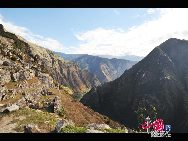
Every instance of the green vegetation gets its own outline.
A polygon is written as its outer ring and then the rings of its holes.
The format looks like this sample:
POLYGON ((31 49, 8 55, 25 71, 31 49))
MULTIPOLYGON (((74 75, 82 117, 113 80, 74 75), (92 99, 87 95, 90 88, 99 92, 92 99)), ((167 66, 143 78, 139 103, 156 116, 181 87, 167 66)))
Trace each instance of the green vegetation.
POLYGON ((17 117, 14 122, 16 122, 18 126, 17 126, 16 130, 19 131, 23 131, 23 126, 27 124, 32 124, 30 123, 36 124, 40 127, 42 128, 43 127, 46 129, 54 129, 55 127, 56 121, 57 123, 57 118, 54 114, 46 112, 34 110, 35 109, 26 108, 22 108, 24 109, 21 109, 17 111, 13 112, 14 117, 17 117), (23 120, 19 120, 18 116, 19 118, 20 116, 24 116, 25 118, 23 120))
POLYGON ((63 90, 67 93, 69 94, 73 94, 73 90, 71 88, 61 85, 58 87, 63 90))
POLYGON ((61 132, 64 133, 85 133, 87 129, 83 127, 78 127, 70 125, 67 126, 61 129, 61 132))
POLYGON ((63 107, 61 107, 61 108, 58 112, 59 116, 65 116, 65 111, 63 107))
POLYGON ((80 100, 83 96, 83 94, 79 93, 74 93, 72 96, 74 100, 79 101, 80 101, 80 100))
POLYGON ((17 60, 16 56, 12 56, 11 59, 12 61, 16 61, 17 60))
MULTIPOLYGON (((145 101, 140 101, 138 107, 138 108, 135 112, 137 115, 137 120, 139 124, 139 125, 143 124, 147 117, 149 116, 152 122, 153 121, 157 119, 157 110, 155 106, 151 104, 147 103, 149 104, 145 104, 149 101, 144 100, 146 101, 144 102, 145 101)), ((139 126, 138 129, 142 131, 142 128, 141 130, 139 126)))
POLYGON ((111 129, 106 129, 104 130, 108 133, 125 133, 125 130, 119 129, 115 129, 109 128, 111 129))

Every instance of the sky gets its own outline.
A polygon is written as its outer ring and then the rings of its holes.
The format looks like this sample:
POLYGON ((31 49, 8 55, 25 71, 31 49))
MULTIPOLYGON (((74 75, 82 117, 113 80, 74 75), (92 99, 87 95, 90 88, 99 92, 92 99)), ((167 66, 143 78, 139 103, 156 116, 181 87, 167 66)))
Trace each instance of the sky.
POLYGON ((171 8, 164 9, 156 8, 84 8, 0 8, 0 23, 4 25, 5 29, 16 34, 21 36, 31 42, 54 51, 73 54, 107 55, 116 56, 121 56, 132 55, 144 57, 157 46, 166 40, 170 38, 188 39, 188 8, 175 9, 171 8))

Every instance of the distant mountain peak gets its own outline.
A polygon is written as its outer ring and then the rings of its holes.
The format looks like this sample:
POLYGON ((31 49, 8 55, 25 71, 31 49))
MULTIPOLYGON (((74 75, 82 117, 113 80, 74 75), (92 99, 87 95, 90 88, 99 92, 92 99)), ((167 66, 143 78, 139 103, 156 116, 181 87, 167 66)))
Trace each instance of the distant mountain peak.
POLYGON ((174 132, 188 132, 188 108, 187 110, 188 101, 188 41, 174 38, 170 38, 151 51, 146 57, 124 73, 121 77, 111 82, 96 88, 96 90, 91 91, 84 96, 81 100, 82 103, 90 107, 96 111, 104 114, 120 122, 133 128, 137 128, 140 123, 140 115, 153 117, 157 113, 158 118, 162 118, 168 123, 172 124, 174 132), (152 110, 152 106, 154 106, 156 110, 152 110), (142 109, 146 109, 145 111, 142 109))
POLYGON ((188 45, 188 41, 187 40, 174 38, 170 38, 158 46, 159 47, 162 49, 169 48, 173 49, 171 48, 176 48, 177 49, 178 48, 177 44, 182 44, 187 43, 188 45))

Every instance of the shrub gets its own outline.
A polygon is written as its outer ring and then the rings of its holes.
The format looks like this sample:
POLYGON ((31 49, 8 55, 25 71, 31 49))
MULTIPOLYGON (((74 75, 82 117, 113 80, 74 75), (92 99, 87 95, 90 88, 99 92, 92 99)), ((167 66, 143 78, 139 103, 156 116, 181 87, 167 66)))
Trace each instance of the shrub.
POLYGON ((72 95, 73 99, 77 101, 81 101, 80 100, 83 96, 84 95, 80 93, 76 93, 72 95))
POLYGON ((141 100, 138 104, 137 110, 135 112, 137 116, 137 121, 139 125, 138 128, 139 131, 143 131, 142 130, 140 127, 141 124, 143 124, 148 116, 150 117, 151 121, 153 121, 157 119, 157 110, 155 106, 147 101, 148 100, 141 100))
POLYGON ((58 112, 58 113, 60 116, 64 116, 65 115, 65 111, 63 107, 61 107, 61 108, 58 112))
POLYGON ((70 125, 67 126, 61 129, 61 132, 64 133, 85 133, 87 129, 83 127, 78 127, 70 125))
POLYGON ((111 129, 105 129, 106 132, 111 133, 125 133, 125 131, 121 129, 115 129, 109 128, 111 129))
POLYGON ((17 60, 16 56, 12 56, 11 59, 12 61, 16 61, 17 60))
POLYGON ((71 88, 61 85, 60 84, 59 89, 63 89, 63 90, 67 92, 65 93, 72 94, 73 94, 73 92, 71 88))

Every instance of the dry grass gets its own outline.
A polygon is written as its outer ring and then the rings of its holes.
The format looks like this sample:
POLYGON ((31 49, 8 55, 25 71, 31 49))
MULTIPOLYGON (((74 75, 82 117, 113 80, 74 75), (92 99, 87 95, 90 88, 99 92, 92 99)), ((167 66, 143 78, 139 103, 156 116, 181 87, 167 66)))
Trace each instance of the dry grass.
POLYGON ((36 83, 40 82, 38 81, 40 80, 36 77, 32 77, 34 78, 27 80, 28 84, 30 85, 36 83))
MULTIPOLYGON (((25 108, 14 112, 15 117, 18 116, 23 116, 27 117, 23 120, 21 120, 15 119, 15 122, 18 123, 17 131, 22 131, 25 124, 29 124, 32 123, 36 124, 42 129, 52 130, 54 128, 57 117, 60 118, 65 118, 74 122, 76 126, 83 127, 89 124, 90 123, 95 123, 102 124, 106 123, 110 125, 118 125, 117 123, 102 115, 85 106, 81 103, 73 99, 72 97, 66 90, 62 89, 58 90, 57 88, 51 88, 47 90, 53 94, 54 95, 41 96, 39 101, 38 102, 48 101, 52 101, 53 100, 55 96, 59 96, 61 99, 63 111, 64 115, 60 117, 52 113, 46 112, 36 112, 36 110, 29 109, 25 108)), ((22 97, 21 94, 17 94, 15 98, 2 101, 2 105, 4 103, 13 103, 15 102, 22 97)), ((34 77, 33 79, 28 80, 28 84, 30 85, 39 82, 38 78, 34 77)), ((6 85, 10 88, 15 88, 17 84, 16 82, 12 82, 6 85)), ((30 89, 26 89, 28 93, 28 91, 33 91, 37 88, 28 88, 30 89)))
POLYGON ((18 85, 22 82, 8 82, 10 83, 6 83, 5 85, 7 89, 15 89, 19 86, 16 85, 18 85))
POLYGON ((90 123, 99 123, 101 124, 106 122, 105 118, 101 115, 100 114, 95 112, 91 109, 85 106, 79 102, 74 100, 70 95, 66 93, 62 90, 59 90, 54 88, 49 90, 50 91, 55 95, 57 95, 61 97, 62 105, 66 114, 66 118, 72 120, 75 124, 77 126, 84 126, 90 123))
POLYGON ((14 98, 12 98, 6 99, 1 101, 0 104, 4 104, 11 103, 12 104, 16 102, 23 97, 22 96, 21 94, 16 94, 14 98))

